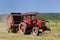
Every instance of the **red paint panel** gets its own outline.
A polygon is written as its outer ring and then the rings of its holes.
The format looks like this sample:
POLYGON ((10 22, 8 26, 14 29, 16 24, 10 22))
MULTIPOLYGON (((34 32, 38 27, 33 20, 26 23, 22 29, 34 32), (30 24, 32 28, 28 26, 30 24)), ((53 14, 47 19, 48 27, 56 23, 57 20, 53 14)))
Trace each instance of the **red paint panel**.
POLYGON ((37 20, 37 24, 39 28, 42 28, 42 20, 37 20))

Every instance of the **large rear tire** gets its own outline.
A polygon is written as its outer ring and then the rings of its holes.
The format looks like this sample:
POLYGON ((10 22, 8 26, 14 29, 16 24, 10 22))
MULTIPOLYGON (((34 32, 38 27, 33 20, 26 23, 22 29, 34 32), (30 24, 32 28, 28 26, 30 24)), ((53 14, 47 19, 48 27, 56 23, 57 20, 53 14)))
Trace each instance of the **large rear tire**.
POLYGON ((38 36, 39 34, 39 28, 37 27, 33 27, 32 31, 33 35, 38 36))
POLYGON ((22 21, 19 25, 19 32, 22 34, 26 34, 27 32, 27 24, 23 22, 22 21))

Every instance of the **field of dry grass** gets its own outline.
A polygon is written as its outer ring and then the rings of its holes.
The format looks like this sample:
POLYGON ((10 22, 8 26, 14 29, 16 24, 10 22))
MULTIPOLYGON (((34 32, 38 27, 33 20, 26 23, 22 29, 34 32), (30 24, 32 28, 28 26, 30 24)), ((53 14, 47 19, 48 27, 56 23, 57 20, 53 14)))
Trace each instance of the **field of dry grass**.
POLYGON ((49 25, 47 22, 47 26, 49 26, 51 30, 52 31, 47 31, 43 32, 38 36, 34 36, 31 34, 27 35, 23 35, 19 33, 7 33, 6 27, 7 27, 6 17, 4 18, 2 18, 4 19, 0 21, 0 40, 60 40, 60 26, 59 22, 57 27, 56 25, 53 21, 53 23, 49 23, 49 25))
POLYGON ((17 33, 18 34, 13 33, 1 32, 0 33, 0 40, 60 40, 60 28, 56 27, 51 27, 52 32, 51 30, 51 32, 46 31, 42 33, 38 36, 33 36, 32 34, 28 35, 24 35, 17 33))

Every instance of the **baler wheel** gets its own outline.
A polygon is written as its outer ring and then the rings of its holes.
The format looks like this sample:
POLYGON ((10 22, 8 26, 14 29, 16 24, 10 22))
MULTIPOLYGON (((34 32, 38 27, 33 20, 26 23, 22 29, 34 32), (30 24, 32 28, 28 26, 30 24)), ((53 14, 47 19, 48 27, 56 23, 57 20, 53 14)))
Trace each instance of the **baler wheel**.
POLYGON ((8 29, 8 33, 13 33, 13 29, 8 29))

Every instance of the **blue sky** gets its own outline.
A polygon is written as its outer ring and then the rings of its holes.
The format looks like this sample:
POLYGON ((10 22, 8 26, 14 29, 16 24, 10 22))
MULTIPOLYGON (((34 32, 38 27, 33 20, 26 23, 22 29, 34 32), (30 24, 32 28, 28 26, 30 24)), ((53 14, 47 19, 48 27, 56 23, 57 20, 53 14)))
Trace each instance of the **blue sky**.
POLYGON ((3 14, 14 12, 23 12, 21 13, 26 12, 60 12, 60 0, 0 0, 0 14, 1 14, 5 13, 3 14))

